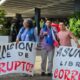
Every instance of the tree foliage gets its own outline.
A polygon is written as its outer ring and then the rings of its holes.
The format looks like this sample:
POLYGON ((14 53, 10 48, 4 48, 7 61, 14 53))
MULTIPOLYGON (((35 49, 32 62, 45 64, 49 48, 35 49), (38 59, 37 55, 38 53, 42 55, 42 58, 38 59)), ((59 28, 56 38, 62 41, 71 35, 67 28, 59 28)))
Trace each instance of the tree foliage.
POLYGON ((80 38, 80 12, 77 12, 72 16, 71 17, 69 20, 70 29, 76 37, 80 38))
POLYGON ((2 24, 2 26, 5 22, 5 11, 1 9, 0 10, 0 24, 2 24))

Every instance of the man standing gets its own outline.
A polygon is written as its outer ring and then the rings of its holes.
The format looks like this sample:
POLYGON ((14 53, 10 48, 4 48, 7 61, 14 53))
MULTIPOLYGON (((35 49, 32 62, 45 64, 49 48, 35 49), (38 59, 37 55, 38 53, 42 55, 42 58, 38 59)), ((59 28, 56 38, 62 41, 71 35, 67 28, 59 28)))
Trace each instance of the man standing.
POLYGON ((77 38, 68 30, 66 30, 66 28, 63 22, 61 22, 59 23, 60 31, 57 35, 57 37, 61 46, 71 46, 71 39, 75 39, 74 40, 77 45, 79 45, 77 38))
POLYGON ((42 28, 40 34, 40 38, 43 40, 41 41, 42 47, 42 51, 41 56, 42 60, 41 67, 41 75, 44 76, 46 75, 46 70, 47 60, 47 56, 48 58, 48 62, 47 75, 50 76, 52 75, 53 59, 54 52, 53 54, 54 46, 53 45, 54 39, 52 33, 53 32, 54 34, 54 30, 52 29, 50 20, 47 20, 44 27, 42 28))

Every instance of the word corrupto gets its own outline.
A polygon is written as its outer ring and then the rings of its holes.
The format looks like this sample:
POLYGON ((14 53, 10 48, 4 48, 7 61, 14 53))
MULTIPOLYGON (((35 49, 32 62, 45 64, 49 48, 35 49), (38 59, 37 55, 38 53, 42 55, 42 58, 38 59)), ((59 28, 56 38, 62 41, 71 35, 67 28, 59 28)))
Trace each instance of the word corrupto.
POLYGON ((68 70, 60 69, 61 70, 56 69, 53 74, 53 78, 56 80, 56 79, 63 80, 80 80, 80 75, 79 71, 75 70, 70 71, 72 70, 68 70))
POLYGON ((34 67, 34 65, 29 62, 21 61, 13 61, 15 62, 11 61, 13 62, 0 62, 0 74, 3 73, 5 73, 19 70, 20 69, 22 70, 20 71, 32 72, 32 71, 34 67))

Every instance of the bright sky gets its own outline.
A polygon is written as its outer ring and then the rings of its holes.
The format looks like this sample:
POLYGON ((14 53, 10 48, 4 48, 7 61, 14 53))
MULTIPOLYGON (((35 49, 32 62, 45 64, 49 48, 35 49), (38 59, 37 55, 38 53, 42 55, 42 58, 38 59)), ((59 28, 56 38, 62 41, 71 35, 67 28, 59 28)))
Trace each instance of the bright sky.
POLYGON ((1 5, 7 0, 0 0, 0 5, 1 5))

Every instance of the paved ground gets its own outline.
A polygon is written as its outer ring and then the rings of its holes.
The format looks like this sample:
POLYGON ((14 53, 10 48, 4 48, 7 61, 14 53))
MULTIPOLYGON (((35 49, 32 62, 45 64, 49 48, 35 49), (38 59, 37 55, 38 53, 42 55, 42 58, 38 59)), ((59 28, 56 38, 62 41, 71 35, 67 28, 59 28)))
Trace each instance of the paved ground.
POLYGON ((36 75, 33 77, 25 77, 18 75, 19 76, 15 76, 7 75, 9 76, 1 77, 0 76, 0 80, 52 80, 51 77, 41 77, 40 75, 36 75))
POLYGON ((40 55, 41 51, 38 51, 37 54, 35 66, 35 75, 32 77, 25 77, 21 74, 11 74, 3 76, 0 76, 0 80, 52 80, 51 77, 47 77, 47 76, 44 77, 40 76, 40 69, 41 59, 40 55))

